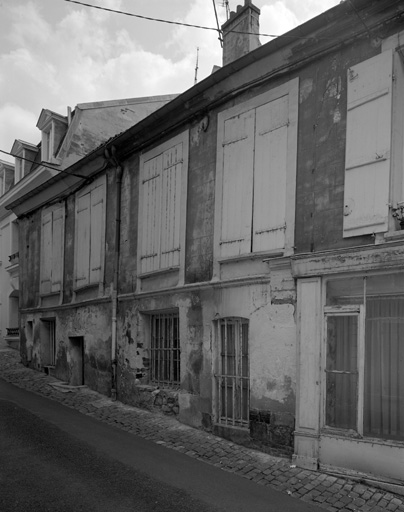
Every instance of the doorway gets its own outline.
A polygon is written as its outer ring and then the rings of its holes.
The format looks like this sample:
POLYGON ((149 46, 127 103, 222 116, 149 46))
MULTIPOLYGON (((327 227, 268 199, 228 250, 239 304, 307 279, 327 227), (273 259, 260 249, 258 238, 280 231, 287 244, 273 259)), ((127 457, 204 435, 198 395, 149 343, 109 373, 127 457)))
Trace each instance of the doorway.
POLYGON ((84 337, 82 336, 69 337, 70 349, 70 366, 71 372, 69 385, 78 386, 84 385, 84 337))

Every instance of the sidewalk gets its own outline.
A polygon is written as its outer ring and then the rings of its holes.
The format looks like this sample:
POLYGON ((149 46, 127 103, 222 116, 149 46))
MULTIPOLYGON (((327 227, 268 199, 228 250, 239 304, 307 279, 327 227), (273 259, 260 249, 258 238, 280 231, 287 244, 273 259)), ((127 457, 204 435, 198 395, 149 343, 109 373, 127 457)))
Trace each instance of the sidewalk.
POLYGON ((358 480, 297 468, 287 459, 275 457, 237 445, 206 432, 181 424, 174 418, 153 413, 113 401, 85 387, 77 388, 62 385, 57 379, 24 367, 21 363, 18 352, 11 349, 0 349, 0 378, 19 387, 49 398, 109 424, 171 449, 177 450, 189 456, 216 466, 228 471, 236 473, 261 485, 268 486, 321 507, 325 510, 350 512, 357 511, 379 512, 390 511, 404 512, 404 497, 398 493, 399 488, 392 486, 390 492, 358 480))

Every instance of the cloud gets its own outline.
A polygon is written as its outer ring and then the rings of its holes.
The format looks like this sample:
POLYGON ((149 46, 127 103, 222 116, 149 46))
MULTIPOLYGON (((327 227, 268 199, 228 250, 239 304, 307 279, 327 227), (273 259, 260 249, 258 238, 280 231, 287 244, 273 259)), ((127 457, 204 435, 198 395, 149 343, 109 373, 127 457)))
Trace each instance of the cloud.
MULTIPOLYGON (((0 108, 0 140, 1 142, 0 149, 7 151, 10 151, 16 138, 35 144, 40 142, 40 133, 36 125, 38 119, 37 115, 30 111, 22 108, 18 105, 8 103, 0 108)), ((13 158, 3 154, 1 154, 0 158, 9 161, 13 161, 13 158)))

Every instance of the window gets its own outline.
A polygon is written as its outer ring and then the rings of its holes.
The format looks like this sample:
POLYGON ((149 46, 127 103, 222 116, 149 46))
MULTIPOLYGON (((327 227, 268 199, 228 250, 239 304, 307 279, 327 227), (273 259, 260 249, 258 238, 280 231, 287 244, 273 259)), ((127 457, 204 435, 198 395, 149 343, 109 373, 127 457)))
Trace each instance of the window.
POLYGON ((224 318, 217 321, 216 330, 216 337, 218 345, 218 351, 217 372, 215 376, 217 404, 217 421, 221 424, 248 428, 249 424, 249 354, 248 331, 248 320, 240 318, 224 318))
POLYGON ((49 162, 52 160, 53 152, 53 127, 51 123, 48 129, 43 131, 42 136, 42 151, 41 155, 42 157, 42 161, 49 162))
POLYGON ((247 102, 222 112, 218 117, 218 147, 216 195, 216 253, 219 258, 232 257, 251 253, 276 251, 287 252, 293 251, 296 162, 297 142, 298 80, 295 79, 247 102))
POLYGON ((55 206, 42 210, 41 250, 40 293, 43 295, 62 291, 62 286, 64 259, 64 222, 65 210, 64 205, 55 205, 55 206))
POLYGON ((329 305, 325 306, 326 329, 325 395, 325 426, 345 430, 355 431, 364 436, 404 441, 404 272, 396 274, 368 276, 361 278, 332 280, 327 283, 327 301, 329 305))
POLYGON ((75 259, 75 281, 77 289, 78 288, 103 282, 104 254, 105 224, 105 205, 106 183, 105 176, 97 180, 90 186, 85 188, 76 195, 76 234, 75 238, 76 242, 75 259))
POLYGON ((140 218, 139 241, 140 255, 139 268, 141 274, 162 270, 180 267, 185 243, 186 184, 188 153, 188 132, 185 133, 142 155, 141 160, 140 187, 140 218))
POLYGON ((180 372, 180 350, 179 327, 179 318, 177 314, 171 313, 163 313, 150 316, 150 330, 151 340, 150 344, 151 360, 151 380, 160 386, 176 386, 180 384, 181 375, 180 372))
POLYGON ((402 103, 404 88, 404 65, 397 48, 397 41, 393 50, 388 42, 383 45, 385 51, 348 69, 347 74, 347 124, 345 170, 344 204, 343 236, 347 237, 391 231, 398 229, 399 224, 391 214, 398 203, 404 201, 403 144, 403 123, 404 109, 402 103))

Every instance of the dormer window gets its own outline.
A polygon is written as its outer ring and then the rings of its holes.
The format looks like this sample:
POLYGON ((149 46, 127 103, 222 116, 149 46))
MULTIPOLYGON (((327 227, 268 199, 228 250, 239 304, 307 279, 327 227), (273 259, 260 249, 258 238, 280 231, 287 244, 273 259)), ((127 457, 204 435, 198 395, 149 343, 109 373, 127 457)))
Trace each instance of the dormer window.
POLYGON ((21 140, 15 140, 12 148, 11 153, 15 158, 14 169, 14 184, 18 183, 19 181, 31 171, 36 155, 38 151, 38 146, 25 142, 21 140))
POLYGON ((46 162, 57 163, 57 155, 58 149, 67 129, 68 123, 67 118, 49 110, 43 109, 38 121, 37 126, 42 131, 41 146, 41 161, 46 162))
POLYGON ((47 131, 43 131, 42 134, 42 156, 41 160, 43 161, 47 161, 47 162, 51 161, 53 154, 53 139, 52 135, 53 131, 52 126, 52 122, 51 125, 47 131))

